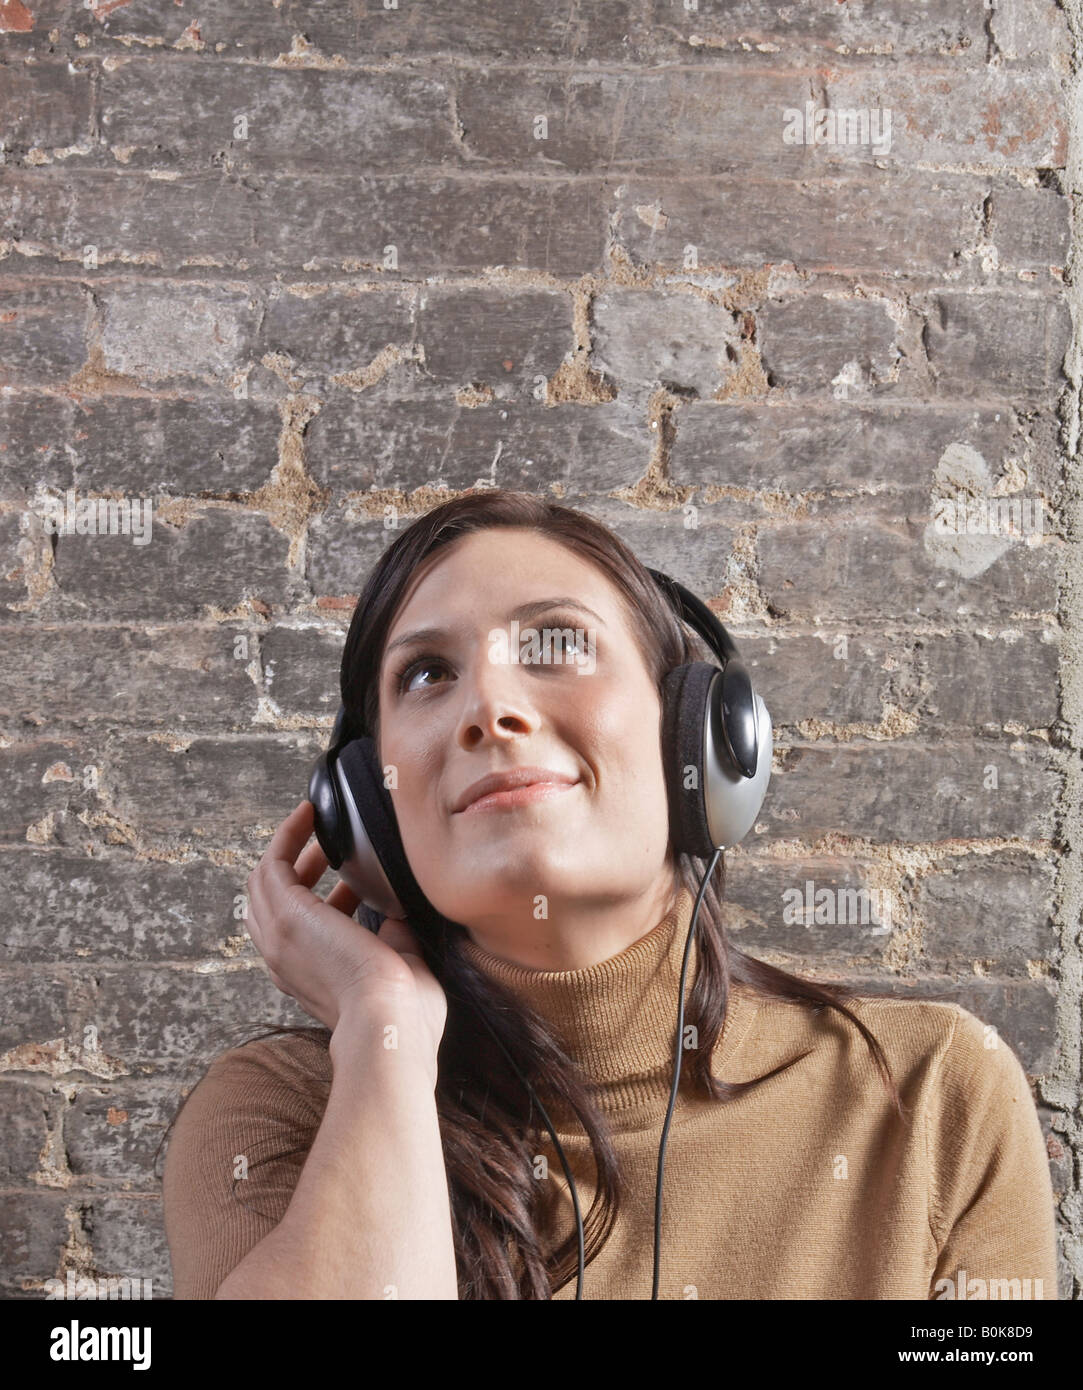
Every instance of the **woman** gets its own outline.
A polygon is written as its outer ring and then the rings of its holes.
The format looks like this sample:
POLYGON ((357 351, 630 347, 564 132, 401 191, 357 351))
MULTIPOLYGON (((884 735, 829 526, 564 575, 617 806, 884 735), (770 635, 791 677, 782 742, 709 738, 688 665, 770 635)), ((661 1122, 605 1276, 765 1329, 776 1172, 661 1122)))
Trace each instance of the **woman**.
MULTIPOLYGON (((432 969, 409 923, 387 919, 373 936, 350 919, 359 902, 342 882, 322 901, 311 891, 327 867, 305 801, 283 822, 249 881, 249 930, 276 983, 324 1027, 276 1031, 220 1055, 182 1107, 170 1145, 163 1182, 176 1298, 574 1298, 578 1241, 568 1184, 524 1080, 542 1100, 572 1169, 585 1216, 586 1298, 650 1298, 657 1149, 671 1083, 681 959, 703 864, 672 851, 660 737, 662 679, 678 663, 703 658, 647 572, 617 537, 586 516, 529 495, 486 489, 441 505, 408 528, 382 555, 362 593, 344 650, 341 698, 357 732, 373 731, 409 863, 426 898, 457 927, 432 969), (535 627, 590 630, 593 664, 492 662, 488 643, 521 608, 535 627), (469 800, 473 784, 488 773, 526 766, 546 769, 548 784, 529 797, 469 800)), ((720 898, 709 884, 698 919, 684 1008, 688 1048, 667 1147, 660 1297, 839 1299, 1056 1296, 1054 1208, 1045 1147, 1025 1073, 1010 1047, 956 1004, 862 996, 796 978, 737 951, 724 937, 720 898)))

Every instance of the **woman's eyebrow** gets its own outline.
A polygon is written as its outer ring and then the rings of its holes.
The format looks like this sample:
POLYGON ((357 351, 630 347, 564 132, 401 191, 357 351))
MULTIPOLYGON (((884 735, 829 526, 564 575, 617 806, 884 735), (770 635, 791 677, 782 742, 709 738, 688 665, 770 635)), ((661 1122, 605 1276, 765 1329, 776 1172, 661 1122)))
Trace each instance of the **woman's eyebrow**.
MULTIPOLYGON (((568 596, 558 596, 539 600, 530 601, 519 606, 507 614, 507 621, 518 619, 528 619, 543 611, 548 611, 557 607, 573 608, 583 612, 594 618, 603 626, 607 626, 604 620, 593 610, 579 600, 568 596)), ((447 630, 435 625, 417 629, 400 636, 390 643, 385 650, 385 657, 401 647, 417 643, 436 641, 445 636, 447 630)))

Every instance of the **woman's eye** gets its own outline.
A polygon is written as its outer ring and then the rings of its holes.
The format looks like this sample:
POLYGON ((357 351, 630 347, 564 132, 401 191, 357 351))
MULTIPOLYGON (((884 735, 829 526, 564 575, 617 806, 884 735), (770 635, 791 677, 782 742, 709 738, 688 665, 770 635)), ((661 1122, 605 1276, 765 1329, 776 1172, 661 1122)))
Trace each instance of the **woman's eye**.
POLYGON ((400 679, 400 689, 405 691, 411 686, 414 677, 428 671, 437 669, 444 664, 438 661, 422 659, 408 667, 403 673, 400 679))

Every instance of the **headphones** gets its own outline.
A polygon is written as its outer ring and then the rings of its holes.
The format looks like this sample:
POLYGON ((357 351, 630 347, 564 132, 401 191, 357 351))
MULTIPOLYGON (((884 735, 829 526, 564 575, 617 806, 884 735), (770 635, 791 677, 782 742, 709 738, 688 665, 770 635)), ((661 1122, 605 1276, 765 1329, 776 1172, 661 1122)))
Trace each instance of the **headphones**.
MULTIPOLYGON (((666 1138, 679 1086, 682 1046, 685 977, 700 904, 721 852, 742 840, 751 831, 764 801, 771 772, 773 744, 771 719, 726 628, 702 600, 663 572, 648 568, 675 614, 697 632, 718 657, 718 664, 696 660, 671 669, 663 680, 661 742, 669 812, 670 839, 674 850, 710 861, 699 890, 686 942, 677 1027, 674 1080, 660 1148, 656 1197, 654 1299, 658 1293, 662 1177, 666 1138)), ((327 751, 319 756, 311 770, 307 797, 314 805, 314 831, 328 862, 363 903, 386 917, 405 918, 422 939, 427 931, 443 937, 449 922, 425 897, 408 863, 373 737, 346 735, 346 708, 340 704, 327 751)), ((581 1300, 583 1275, 583 1228, 574 1180, 544 1108, 495 1033, 494 1037, 532 1095, 558 1151, 570 1187, 579 1237, 579 1274, 576 1297, 581 1300)))

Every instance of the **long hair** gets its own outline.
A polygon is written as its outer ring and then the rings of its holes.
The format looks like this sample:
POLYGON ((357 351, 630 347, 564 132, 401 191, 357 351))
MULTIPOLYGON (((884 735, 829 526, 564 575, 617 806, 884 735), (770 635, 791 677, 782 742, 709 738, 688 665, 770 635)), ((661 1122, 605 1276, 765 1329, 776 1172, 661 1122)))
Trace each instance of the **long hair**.
MULTIPOLYGON (((466 930, 453 923, 440 946, 423 940, 426 960, 447 995, 448 1013, 438 1056, 436 1103, 448 1183, 460 1299, 548 1299, 575 1275, 578 1237, 574 1230, 551 1249, 544 1244, 550 1185, 535 1180, 533 1162, 544 1141, 539 1114, 507 1055, 539 1094, 553 1100, 560 1114, 576 1117, 589 1139, 596 1175, 594 1198, 584 1218, 585 1260, 591 1263, 612 1233, 625 1189, 616 1154, 604 1118, 595 1108, 585 1079, 544 1017, 475 967, 462 952, 466 930), (497 1045, 480 1016, 488 1020, 509 1055, 497 1045)), ((494 527, 524 528, 556 541, 601 568, 621 594, 638 647, 661 696, 663 677, 679 663, 718 659, 679 620, 653 578, 620 538, 586 514, 531 494, 485 487, 458 496, 414 520, 386 549, 368 576, 351 621, 341 664, 341 695, 350 736, 370 733, 379 746, 379 672, 385 640, 413 572, 426 558, 468 533, 494 527)), ((801 1060, 801 1053, 753 1080, 733 1084, 713 1075, 712 1057, 725 1022, 732 983, 739 982, 763 996, 813 1010, 836 1009, 862 1034, 899 1115, 908 1118, 878 1040, 846 1004, 861 996, 844 985, 811 982, 758 960, 730 944, 723 926, 724 855, 720 881, 707 884, 697 923, 696 971, 685 1009, 686 1023, 696 1025, 699 1041, 681 1072, 684 1092, 724 1104, 801 1060)), ((678 853, 674 889, 698 894, 707 863, 678 853)), ((269 1025, 257 1037, 301 1032, 327 1047, 330 1030, 269 1025)), ((362 906, 358 917, 377 928, 383 917, 362 906)))

